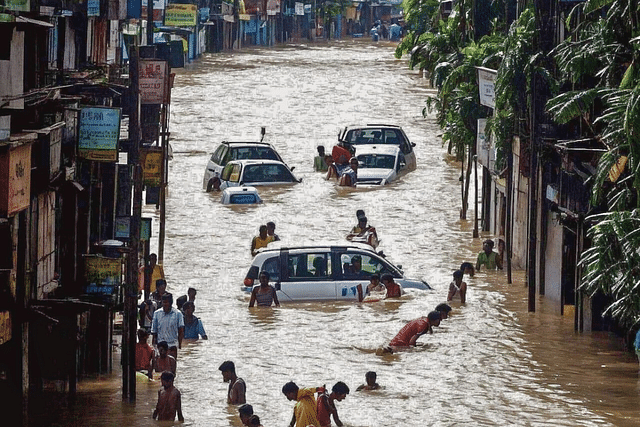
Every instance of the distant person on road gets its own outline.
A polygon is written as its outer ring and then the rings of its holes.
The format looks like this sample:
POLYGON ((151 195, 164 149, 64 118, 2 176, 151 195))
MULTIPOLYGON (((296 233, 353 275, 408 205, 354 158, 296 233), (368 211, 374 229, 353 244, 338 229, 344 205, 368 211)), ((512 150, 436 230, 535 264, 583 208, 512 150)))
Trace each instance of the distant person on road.
POLYGON ((455 270, 453 274, 453 280, 450 284, 447 299, 447 301, 451 301, 458 298, 463 305, 466 301, 466 297, 467 285, 463 280, 463 272, 459 270, 455 270))
POLYGON ((223 377, 224 382, 229 382, 229 385, 227 399, 227 403, 237 405, 246 403, 246 385, 244 380, 236 375, 235 366, 234 362, 230 361, 224 361, 219 367, 223 377))
POLYGON ((184 339, 194 339, 196 340, 200 338, 207 340, 208 338, 205 331, 202 323, 200 319, 193 314, 195 310, 195 306, 193 302, 188 301, 183 304, 185 330, 184 335, 184 339))
POLYGON ((147 299, 140 304, 139 309, 139 322, 141 327, 148 331, 150 330, 152 325, 153 315, 157 308, 157 303, 151 299, 147 299))
POLYGON ((356 390, 357 391, 364 391, 377 390, 381 388, 381 386, 376 382, 377 380, 377 376, 376 372, 372 371, 368 371, 365 375, 365 377, 366 383, 359 386, 356 390))
POLYGON ((395 282, 392 275, 388 273, 386 273, 381 276, 381 282, 385 287, 387 291, 385 298, 398 298, 402 296, 403 290, 401 286, 395 282))
POLYGON ((181 392, 173 386, 174 378, 174 374, 170 372, 163 372, 161 376, 161 381, 163 389, 158 391, 158 399, 156 407, 153 413, 152 418, 161 421, 174 421, 177 413, 179 422, 184 422, 184 419, 181 408, 181 392))
POLYGON ((318 154, 314 159, 314 171, 319 172, 325 172, 328 170, 328 166, 325 160, 326 157, 325 148, 322 144, 317 147, 318 154))
POLYGON ((168 346, 166 341, 162 341, 157 344, 158 356, 154 360, 153 366, 153 370, 160 373, 167 371, 175 375, 177 370, 177 364, 176 359, 172 356, 168 354, 168 346))
POLYGON ((416 341, 421 336, 428 333, 433 333, 432 326, 439 326, 441 317, 441 313, 437 311, 431 311, 427 317, 421 317, 410 322, 405 325, 391 341, 388 346, 394 351, 400 347, 411 347, 417 345, 416 341))
POLYGON ((359 163, 357 157, 352 157, 349 162, 349 167, 344 170, 341 175, 338 184, 340 186, 344 186, 355 187, 357 183, 357 175, 358 167, 359 163))
POLYGON ((184 335, 184 316, 180 311, 172 307, 173 299, 172 295, 165 293, 162 297, 162 308, 157 310, 154 314, 152 324, 151 332, 154 344, 162 341, 166 341, 168 345, 168 352, 177 359, 178 350, 181 346, 184 335))
POLYGON ((293 417, 289 425, 291 427, 306 427, 310 425, 319 427, 319 423, 317 417, 317 404, 313 393, 326 391, 324 387, 306 388, 301 389, 293 382, 288 382, 283 386, 282 391, 289 401, 296 401, 293 417))
POLYGON ((394 21, 394 23, 390 25, 389 30, 390 40, 393 41, 399 41, 401 37, 402 28, 396 23, 394 21))
POLYGON ((254 256, 257 254, 258 249, 263 248, 273 241, 273 237, 268 235, 268 230, 266 225, 261 225, 259 228, 259 235, 254 237, 251 243, 251 255, 254 256))
POLYGON ((479 253, 477 260, 476 266, 476 270, 480 271, 481 266, 484 266, 488 270, 502 269, 502 264, 499 255, 495 252, 493 252, 494 244, 493 240, 488 239, 483 242, 483 251, 479 253))
POLYGON ((269 285, 269 274, 266 270, 259 273, 259 278, 260 286, 255 286, 252 290, 249 307, 253 307, 256 302, 259 307, 270 307, 274 302, 276 307, 280 306, 276 290, 273 286, 269 285))
POLYGON ((267 225, 267 233, 272 239, 272 241, 280 241, 279 237, 275 232, 276 225, 275 222, 269 221, 271 222, 267 222, 266 227, 267 225))
POLYGON ((332 387, 332 391, 329 395, 326 390, 318 393, 317 404, 317 416, 320 427, 331 427, 331 416, 338 427, 343 426, 343 424, 339 418, 337 410, 335 405, 335 401, 341 401, 346 398, 347 394, 349 394, 349 387, 343 382, 339 381, 332 387))

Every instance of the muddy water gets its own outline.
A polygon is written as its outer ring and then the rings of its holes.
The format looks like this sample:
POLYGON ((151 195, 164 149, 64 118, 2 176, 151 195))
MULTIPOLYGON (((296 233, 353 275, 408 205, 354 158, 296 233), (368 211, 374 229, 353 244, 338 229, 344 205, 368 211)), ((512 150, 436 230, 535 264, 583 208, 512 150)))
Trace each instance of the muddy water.
MULTIPOLYGON (((607 334, 574 334, 572 319, 549 314, 540 300, 541 312, 528 314, 522 272, 514 273, 514 284, 507 284, 504 273, 481 273, 470 279, 467 305, 454 307, 453 315, 415 350, 384 357, 376 355, 375 349, 388 342, 405 323, 428 312, 445 299, 452 271, 463 261, 474 260, 482 239, 472 239, 472 222, 459 220, 459 166, 446 158, 433 117, 421 117, 424 100, 431 92, 415 71, 407 70, 405 61, 394 60, 392 46, 352 40, 325 45, 302 45, 208 56, 178 73, 172 99, 171 127, 174 158, 171 163, 165 267, 170 291, 181 296, 189 286, 197 287, 196 314, 202 318, 210 340, 186 344, 179 355, 176 385, 182 392, 186 426, 239 426, 236 409, 225 404, 226 387, 217 368, 223 360, 233 360, 248 385, 247 397, 265 426, 285 426, 291 418, 292 405, 281 392, 282 385, 291 379, 303 387, 346 381, 352 391, 337 407, 345 426, 498 425, 639 425, 638 362, 607 334), (380 249, 410 277, 424 278, 435 290, 410 292, 402 302, 372 304, 318 303, 286 305, 278 309, 247 309, 248 297, 239 290, 250 261, 249 245, 260 224, 275 220, 278 234, 287 242, 342 241, 344 234, 354 225, 356 209, 363 209, 383 240, 380 249), (393 185, 373 190, 338 190, 311 169, 317 145, 333 146, 340 125, 371 122, 400 124, 416 146, 418 169, 393 185), (267 137, 303 181, 294 187, 260 190, 265 203, 258 207, 229 208, 218 203, 218 196, 202 191, 202 176, 209 154, 222 139, 258 139, 260 126, 267 126, 267 137), (370 393, 355 392, 368 370, 375 370, 383 390, 370 393)), ((96 425, 151 425, 158 384, 138 386, 137 406, 121 403, 118 375, 81 384, 80 404, 62 416, 61 424, 96 425)))

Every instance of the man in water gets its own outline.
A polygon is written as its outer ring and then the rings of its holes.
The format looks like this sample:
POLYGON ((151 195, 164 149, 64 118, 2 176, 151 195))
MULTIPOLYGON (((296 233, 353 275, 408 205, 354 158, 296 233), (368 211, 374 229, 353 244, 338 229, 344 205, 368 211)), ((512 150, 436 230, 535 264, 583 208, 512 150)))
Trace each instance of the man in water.
POLYGON ((339 186, 346 186, 355 187, 357 182, 357 172, 359 163, 357 157, 352 157, 349 163, 349 167, 345 169, 340 177, 339 182, 339 186))
POLYGON ((161 341, 167 341, 169 353, 177 359, 177 354, 178 350, 181 346, 184 335, 184 318, 182 312, 172 307, 173 299, 171 294, 165 293, 162 297, 162 308, 157 310, 154 314, 152 323, 151 332, 153 336, 153 342, 157 343, 161 341))
POLYGON ((324 387, 306 388, 301 389, 293 382, 288 382, 283 386, 282 391, 289 401, 295 401, 297 402, 294 408, 294 414, 289 426, 292 427, 306 427, 310 425, 319 426, 319 423, 317 417, 317 404, 313 393, 326 391, 324 387))
POLYGON ((158 391, 158 399, 156 408, 153 413, 152 418, 161 421, 174 421, 177 413, 179 422, 184 422, 184 418, 181 409, 181 392, 173 386, 174 378, 174 374, 170 372, 163 372, 161 376, 161 381, 163 389, 158 391))
POLYGON ((488 239, 483 242, 483 252, 480 252, 477 259, 476 268, 477 271, 480 271, 480 267, 484 265, 487 270, 502 269, 502 265, 501 260, 499 256, 496 252, 493 252, 494 243, 492 239, 488 239))
POLYGON ((224 382, 229 382, 227 401, 230 404, 238 405, 246 403, 246 385, 243 379, 236 375, 234 362, 230 361, 224 361, 219 367, 223 377, 224 382))
POLYGON ((432 328, 434 326, 439 326, 441 317, 441 313, 437 311, 431 311, 427 317, 421 317, 406 324, 390 342, 389 346, 393 350, 398 347, 414 347, 417 345, 416 341, 421 336, 428 333, 433 333, 432 328))
POLYGON ((318 394, 317 405, 317 416, 320 427, 331 427, 331 416, 338 427, 343 426, 343 424, 339 418, 335 404, 335 401, 341 401, 346 398, 347 394, 349 394, 349 388, 344 382, 338 381, 332 388, 332 392, 329 394, 325 391, 318 394))

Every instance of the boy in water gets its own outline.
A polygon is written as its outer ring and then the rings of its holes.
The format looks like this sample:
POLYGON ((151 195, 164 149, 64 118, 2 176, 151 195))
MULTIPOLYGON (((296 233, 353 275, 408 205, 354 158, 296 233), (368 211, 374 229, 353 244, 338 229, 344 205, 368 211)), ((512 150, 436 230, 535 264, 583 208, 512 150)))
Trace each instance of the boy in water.
POLYGON ((357 391, 367 390, 365 391, 373 390, 377 390, 381 388, 381 386, 376 382, 377 378, 377 376, 376 372, 372 371, 368 371, 365 375, 366 384, 363 384, 359 386, 356 390, 357 391))
POLYGON ((297 402, 294 408, 294 413, 291 421, 289 425, 291 427, 306 427, 310 425, 319 426, 317 415, 317 405, 314 393, 326 391, 324 387, 306 388, 301 389, 293 382, 288 382, 283 386, 282 391, 288 400, 297 402))
POLYGON ((168 354, 168 345, 166 341, 161 341, 157 346, 159 355, 154 359, 153 370, 156 372, 162 372, 166 371, 171 372, 174 376, 176 373, 176 368, 177 366, 176 359, 172 356, 168 354))
POLYGON ((338 382, 332 387, 332 391, 329 395, 325 390, 318 394, 317 405, 317 417, 320 427, 331 427, 331 415, 332 417, 338 427, 343 425, 338 416, 337 410, 335 405, 335 401, 342 401, 349 392, 348 386, 343 382, 338 382))
POLYGON ((237 405, 246 403, 246 385, 243 379, 236 375, 234 362, 230 361, 224 361, 219 367, 223 377, 223 382, 229 382, 227 401, 230 404, 237 405))
POLYGON ((156 419, 160 421, 174 421, 177 412, 178 419, 180 422, 184 422, 184 418, 181 409, 181 392, 173 386, 174 374, 170 372, 162 372, 161 379, 163 389, 158 391, 158 400, 156 408, 153 413, 153 419, 156 419))

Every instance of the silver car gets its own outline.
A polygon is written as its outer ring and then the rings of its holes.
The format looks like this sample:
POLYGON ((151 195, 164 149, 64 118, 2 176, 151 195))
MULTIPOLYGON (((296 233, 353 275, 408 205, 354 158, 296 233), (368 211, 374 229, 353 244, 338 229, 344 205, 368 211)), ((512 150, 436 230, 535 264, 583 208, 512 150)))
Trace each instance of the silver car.
POLYGON ((396 267, 381 255, 373 251, 370 246, 360 244, 315 246, 272 247, 278 243, 272 243, 267 248, 261 249, 254 258, 244 281, 244 289, 250 291, 253 286, 259 286, 258 276, 261 271, 267 271, 270 276, 270 282, 276 289, 279 302, 331 300, 350 300, 357 299, 357 284, 368 285, 371 275, 389 273, 394 277, 394 281, 404 288, 431 289, 427 283, 421 280, 408 279, 404 275, 400 266, 396 267))

